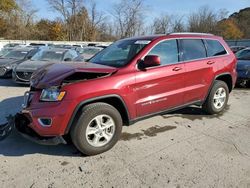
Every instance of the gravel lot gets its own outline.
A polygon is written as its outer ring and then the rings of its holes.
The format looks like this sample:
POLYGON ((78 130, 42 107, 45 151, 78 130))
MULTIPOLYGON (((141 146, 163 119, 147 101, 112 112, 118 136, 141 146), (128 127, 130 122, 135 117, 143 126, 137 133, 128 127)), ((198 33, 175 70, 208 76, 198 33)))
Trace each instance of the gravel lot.
MULTIPOLYGON (((250 90, 244 89, 235 89, 231 94, 228 108, 223 114, 216 116, 204 115, 199 108, 191 107, 169 114, 148 119, 129 127, 124 127, 122 138, 112 150, 98 156, 86 157, 80 155, 72 145, 46 146, 40 146, 24 139, 15 132, 8 138, 0 143, 0 187, 6 188, 15 187, 30 187, 34 188, 53 187, 172 187, 180 188, 185 187, 237 187, 250 188, 250 90)), ((12 84, 10 80, 0 80, 0 123, 6 121, 4 117, 19 110, 22 102, 22 95, 28 88, 12 84)))

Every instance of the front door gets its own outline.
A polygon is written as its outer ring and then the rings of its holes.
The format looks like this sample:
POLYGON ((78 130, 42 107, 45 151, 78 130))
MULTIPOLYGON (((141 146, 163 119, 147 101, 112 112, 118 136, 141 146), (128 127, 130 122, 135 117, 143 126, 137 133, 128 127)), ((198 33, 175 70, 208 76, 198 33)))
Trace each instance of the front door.
POLYGON ((183 102, 183 92, 182 92, 184 85, 184 64, 180 63, 179 62, 177 43, 177 41, 172 39, 161 42, 154 47, 147 55, 155 55, 159 56, 161 61, 161 65, 156 67, 149 67, 144 70, 139 70, 136 74, 136 82, 133 89, 136 94, 137 98, 135 104, 137 112, 137 116, 139 117, 147 115, 152 114, 172 108, 181 105, 183 102))

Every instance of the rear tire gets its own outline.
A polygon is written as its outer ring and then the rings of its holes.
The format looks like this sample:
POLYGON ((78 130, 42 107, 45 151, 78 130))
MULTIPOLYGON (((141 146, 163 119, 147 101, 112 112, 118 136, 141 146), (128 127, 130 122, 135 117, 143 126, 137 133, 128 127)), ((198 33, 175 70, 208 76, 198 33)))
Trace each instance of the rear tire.
POLYGON ((217 114, 223 111, 227 105, 227 104, 229 97, 229 90, 227 84, 224 82, 216 79, 211 90, 204 104, 203 105, 203 110, 212 115, 213 114, 217 114))
POLYGON ((76 147, 79 151, 86 155, 94 155, 102 153, 112 148, 116 144, 119 139, 122 129, 123 122, 120 114, 117 109, 110 105, 105 103, 95 103, 84 106, 81 111, 81 115, 76 123, 72 128, 70 132, 71 137, 72 141, 76 147))

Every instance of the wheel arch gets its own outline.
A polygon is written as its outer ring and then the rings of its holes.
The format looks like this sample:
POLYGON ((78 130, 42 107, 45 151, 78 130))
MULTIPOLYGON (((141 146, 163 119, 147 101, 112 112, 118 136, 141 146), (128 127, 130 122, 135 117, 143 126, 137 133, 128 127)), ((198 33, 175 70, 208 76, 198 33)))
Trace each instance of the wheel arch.
POLYGON ((215 76, 209 88, 208 93, 207 92, 204 102, 203 100, 203 104, 207 99, 209 95, 209 93, 210 93, 215 81, 217 80, 224 81, 227 85, 229 90, 229 94, 231 92, 233 88, 233 84, 232 77, 230 73, 222 73, 224 74, 220 74, 216 76, 215 76))
POLYGON ((121 115, 123 122, 124 125, 129 125, 130 118, 128 109, 127 108, 126 104, 123 99, 119 95, 115 94, 111 95, 107 95, 99 97, 92 98, 87 100, 85 100, 79 103, 74 110, 74 111, 69 121, 65 130, 65 134, 68 134, 72 126, 73 125, 77 122, 76 121, 80 115, 81 109, 85 106, 89 104, 99 102, 103 102, 108 104, 112 106, 118 110, 121 115))
POLYGON ((233 88, 233 81, 232 77, 230 73, 226 73, 218 75, 217 75, 214 80, 214 81, 217 80, 224 81, 227 85, 229 90, 229 94, 232 90, 233 88))

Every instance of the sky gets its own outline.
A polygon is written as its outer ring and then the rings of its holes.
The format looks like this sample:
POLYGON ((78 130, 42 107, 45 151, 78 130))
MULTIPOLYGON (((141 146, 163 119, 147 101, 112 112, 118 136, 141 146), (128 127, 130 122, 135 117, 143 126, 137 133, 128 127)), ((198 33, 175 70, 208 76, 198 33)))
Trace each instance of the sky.
MULTIPOLYGON (((214 10, 225 9, 229 12, 229 15, 233 13, 238 11, 243 8, 250 7, 250 0, 145 0, 146 10, 147 19, 149 20, 162 14, 176 15, 183 16, 187 15, 192 12, 196 10, 200 7, 205 5, 209 7, 214 10)), ((32 0, 35 7, 38 11, 37 16, 38 19, 43 18, 52 20, 59 16, 59 15, 50 9, 49 5, 46 0, 32 0)), ((95 0, 98 10, 99 10, 109 15, 112 9, 112 4, 119 2, 119 0, 95 0)), ((85 0, 86 3, 89 0, 85 0)))

